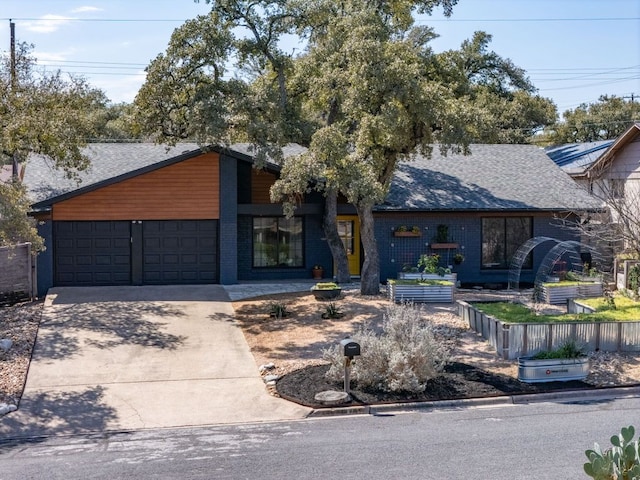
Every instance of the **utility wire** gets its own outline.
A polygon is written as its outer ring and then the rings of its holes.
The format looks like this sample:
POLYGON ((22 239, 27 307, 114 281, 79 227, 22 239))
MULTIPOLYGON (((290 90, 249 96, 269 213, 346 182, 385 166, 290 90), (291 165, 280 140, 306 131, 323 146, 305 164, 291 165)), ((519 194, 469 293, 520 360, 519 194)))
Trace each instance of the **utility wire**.
MULTIPOLYGON (((450 18, 442 19, 428 18, 415 20, 415 23, 445 22, 449 23, 468 22, 572 22, 595 21, 635 21, 640 20, 640 17, 567 17, 565 18, 465 18, 450 18)), ((184 22, 190 19, 159 19, 137 18, 85 18, 63 17, 49 18, 27 17, 11 17, 15 21, 68 22, 108 22, 115 23, 119 22, 128 23, 138 22, 142 23, 165 22, 184 22)), ((3 16, 0 20, 5 21, 11 20, 3 16)))

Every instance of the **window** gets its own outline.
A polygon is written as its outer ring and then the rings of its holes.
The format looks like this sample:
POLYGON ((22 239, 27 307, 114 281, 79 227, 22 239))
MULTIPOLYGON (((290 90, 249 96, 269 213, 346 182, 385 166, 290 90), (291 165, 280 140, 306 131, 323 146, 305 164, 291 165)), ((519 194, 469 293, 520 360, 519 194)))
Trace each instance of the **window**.
MULTIPOLYGON (((530 217, 487 217, 482 219, 482 268, 487 269, 504 269, 509 268, 511 258, 516 252, 521 245, 532 237, 532 229, 533 219, 530 217)), ((523 268, 532 268, 533 264, 531 254, 529 254, 522 265, 523 268)))
POLYGON ((303 223, 301 218, 295 217, 288 219, 281 217, 259 217, 253 219, 253 267, 303 267, 303 223))
POLYGON ((609 179, 609 199, 623 199, 625 196, 625 184, 623 179, 609 179))

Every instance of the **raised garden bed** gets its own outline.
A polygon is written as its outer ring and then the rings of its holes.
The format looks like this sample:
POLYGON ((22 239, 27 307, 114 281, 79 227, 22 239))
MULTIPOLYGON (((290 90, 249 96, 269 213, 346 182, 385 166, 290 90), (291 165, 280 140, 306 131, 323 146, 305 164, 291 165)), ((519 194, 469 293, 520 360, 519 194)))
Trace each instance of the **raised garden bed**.
POLYGON ((576 321, 556 322, 543 322, 525 321, 517 323, 503 321, 480 310, 470 303, 458 301, 458 314, 469 323, 470 328, 487 340, 501 358, 510 359, 529 356, 544 350, 551 350, 569 340, 574 340, 584 346, 586 351, 635 352, 640 352, 640 321, 608 321, 598 320, 590 321, 587 313, 576 321))
POLYGON ((390 300, 394 302, 410 302, 421 303, 425 302, 440 303, 452 303, 455 286, 453 282, 445 280, 394 280, 392 279, 387 281, 387 292, 390 300))
POLYGON ((569 298, 580 298, 597 297, 602 296, 603 292, 602 283, 598 282, 547 282, 542 284, 542 288, 543 298, 546 303, 553 304, 565 304, 569 298))
POLYGON ((536 359, 529 357, 520 357, 518 360, 518 380, 528 383, 581 380, 585 379, 589 373, 590 360, 586 357, 563 359, 536 359))
POLYGON ((449 273, 442 276, 434 273, 408 272, 398 272, 398 279, 405 280, 418 280, 422 279, 427 280, 444 280, 448 281, 453 282, 455 287, 457 280, 457 273, 449 273))

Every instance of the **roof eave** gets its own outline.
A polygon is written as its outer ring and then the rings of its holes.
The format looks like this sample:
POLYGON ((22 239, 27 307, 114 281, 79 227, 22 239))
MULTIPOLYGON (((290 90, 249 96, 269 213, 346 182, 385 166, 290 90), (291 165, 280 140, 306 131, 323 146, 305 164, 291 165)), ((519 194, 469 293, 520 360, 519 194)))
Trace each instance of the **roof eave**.
POLYGON ((619 150, 625 147, 629 142, 633 140, 640 131, 640 122, 636 122, 628 128, 623 134, 619 136, 613 144, 594 162, 585 170, 586 176, 591 177, 593 172, 596 168, 600 168, 611 160, 619 150))

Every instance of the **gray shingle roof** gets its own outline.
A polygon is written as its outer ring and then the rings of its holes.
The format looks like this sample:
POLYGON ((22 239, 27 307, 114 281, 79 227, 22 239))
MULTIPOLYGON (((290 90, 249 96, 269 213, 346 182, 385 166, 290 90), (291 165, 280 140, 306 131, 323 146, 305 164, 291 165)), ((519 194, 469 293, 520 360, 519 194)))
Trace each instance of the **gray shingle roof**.
POLYGON ((379 206, 378 210, 413 210, 424 211, 485 210, 574 210, 599 208, 598 204, 549 158, 541 148, 529 145, 487 145, 475 144, 470 146, 471 155, 449 154, 444 158, 436 147, 430 159, 420 156, 400 164, 391 186, 390 192, 384 205, 379 206))
POLYGON ((79 181, 66 178, 63 171, 54 169, 44 156, 36 155, 31 155, 28 160, 24 180, 34 203, 40 202, 79 189, 87 188, 105 181, 143 169, 168 160, 182 154, 201 150, 196 143, 182 144, 169 148, 164 145, 158 145, 150 143, 97 143, 88 145, 83 152, 89 157, 91 164, 87 170, 79 173, 79 181))
MULTIPOLYGON (((37 155, 30 156, 26 169, 24 181, 35 204, 81 189, 83 191, 107 181, 115 180, 124 175, 130 176, 181 156, 200 153, 201 149, 197 143, 181 143, 173 147, 148 143, 95 143, 87 146, 83 152, 89 157, 91 164, 87 170, 79 172, 78 180, 65 178, 64 172, 54 169, 45 157, 37 155)), ((233 144, 226 148, 215 149, 233 156, 246 156, 247 161, 251 159, 252 151, 250 144, 233 144)), ((304 147, 293 144, 283 147, 283 153, 285 157, 305 152, 304 147)), ((271 166, 277 168, 277 164, 271 166)))
MULTIPOLYGON (((401 162, 397 171, 386 202, 376 210, 450 211, 455 210, 573 210, 599 207, 591 198, 538 147, 526 145, 471 145, 471 155, 450 154, 443 158, 436 146, 431 159, 418 156, 413 160, 401 162)), ((80 175, 81 183, 65 178, 64 173, 51 168, 44 158, 35 155, 29 159, 24 180, 35 203, 42 202, 73 192, 87 189, 137 173, 184 155, 196 154, 201 150, 197 144, 179 144, 175 147, 145 143, 124 143, 90 144, 85 151, 91 160, 91 167, 80 175)), ((248 143, 229 146, 228 153, 250 157, 251 153, 248 143)), ((302 153, 306 150, 296 144, 284 148, 285 157, 302 153)))

